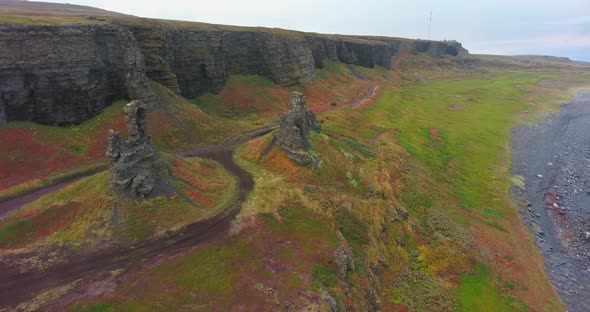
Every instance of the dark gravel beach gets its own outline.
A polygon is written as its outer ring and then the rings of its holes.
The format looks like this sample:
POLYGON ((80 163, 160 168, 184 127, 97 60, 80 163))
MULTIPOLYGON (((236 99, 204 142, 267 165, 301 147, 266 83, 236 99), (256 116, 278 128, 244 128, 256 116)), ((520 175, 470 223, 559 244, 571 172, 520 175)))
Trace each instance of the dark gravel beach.
POLYGON ((519 209, 522 219, 535 236, 537 244, 545 258, 546 271, 562 299, 568 305, 568 311, 590 311, 590 90, 579 92, 570 103, 562 106, 559 112, 549 116, 540 124, 529 127, 525 126, 514 129, 512 134, 513 178, 516 182, 513 188, 513 197, 519 209), (522 178, 525 185, 518 185, 522 178))

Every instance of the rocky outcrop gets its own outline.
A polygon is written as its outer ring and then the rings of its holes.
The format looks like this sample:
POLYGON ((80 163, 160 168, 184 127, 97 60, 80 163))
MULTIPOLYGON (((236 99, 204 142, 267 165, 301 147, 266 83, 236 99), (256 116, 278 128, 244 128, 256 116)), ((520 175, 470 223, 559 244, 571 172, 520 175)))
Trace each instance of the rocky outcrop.
POLYGON ((456 41, 435 41, 421 40, 413 41, 413 47, 411 47, 411 51, 416 54, 421 53, 426 53, 432 56, 439 57, 453 57, 460 56, 464 55, 468 53, 466 49, 464 49, 460 43, 456 41))
POLYGON ((109 129, 108 138, 108 147, 106 155, 110 163, 110 177, 108 187, 109 194, 119 194, 128 193, 133 196, 139 198, 143 198, 151 193, 157 181, 162 175, 162 171, 158 164, 158 154, 153 145, 150 137, 145 134, 145 115, 147 107, 144 103, 136 100, 129 103, 124 107, 125 119, 128 130, 128 139, 122 140, 117 132, 109 129))
POLYGON ((445 41, 423 40, 416 40, 401 38, 397 38, 374 36, 361 36, 357 38, 385 43, 392 47, 393 56, 395 56, 397 52, 404 50, 416 55, 421 54, 425 54, 434 57, 459 57, 467 55, 468 51, 459 42, 451 40, 445 41))
POLYGON ((297 164, 303 166, 309 165, 311 161, 310 157, 305 154, 308 144, 306 136, 310 131, 321 132, 321 126, 318 122, 314 113, 305 107, 305 98, 303 94, 299 92, 291 92, 291 107, 288 112, 281 116, 279 129, 276 138, 276 142, 282 149, 286 151, 290 159, 297 164))
POLYGON ((342 279, 346 279, 349 272, 353 272, 356 270, 352 251, 346 240, 340 231, 337 232, 337 237, 339 241, 339 247, 335 250, 334 255, 334 261, 338 268, 338 271, 342 279))
POLYGON ((40 26, 26 25, 0 25, 0 125, 2 121, 2 110, 6 121, 17 120, 56 125, 76 124, 95 116, 116 100, 126 98, 137 98, 149 103, 153 97, 144 69, 143 55, 139 49, 132 34, 124 27, 112 25, 40 26))

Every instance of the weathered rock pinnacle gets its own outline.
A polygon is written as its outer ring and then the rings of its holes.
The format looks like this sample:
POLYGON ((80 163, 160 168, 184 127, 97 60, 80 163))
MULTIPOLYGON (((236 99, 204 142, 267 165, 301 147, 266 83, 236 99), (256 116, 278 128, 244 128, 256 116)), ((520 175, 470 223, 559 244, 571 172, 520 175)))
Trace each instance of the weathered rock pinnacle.
POLYGON ((117 132, 113 130, 109 130, 108 137, 108 146, 106 155, 110 163, 110 178, 108 186, 109 193, 114 194, 120 194, 130 191, 130 194, 141 199, 151 193, 158 178, 161 174, 157 164, 158 154, 153 145, 150 137, 145 134, 145 121, 146 105, 139 101, 135 100, 127 104, 124 109, 125 116, 125 120, 128 130, 128 140, 122 140, 117 132))
POLYGON ((306 135, 311 130, 319 133, 321 130, 321 126, 318 122, 314 113, 305 107, 305 98, 303 94, 299 92, 291 92, 291 108, 287 113, 281 116, 280 123, 280 127, 276 137, 279 146, 288 153, 290 159, 297 164, 304 166, 310 164, 311 159, 304 153, 308 146, 306 135))

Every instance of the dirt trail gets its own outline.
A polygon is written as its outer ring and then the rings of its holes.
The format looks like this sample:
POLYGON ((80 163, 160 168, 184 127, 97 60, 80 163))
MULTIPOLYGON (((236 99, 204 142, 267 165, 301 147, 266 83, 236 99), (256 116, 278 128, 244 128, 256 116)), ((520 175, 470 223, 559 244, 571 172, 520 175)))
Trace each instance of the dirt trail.
POLYGON ((354 68, 355 67, 349 64, 347 66, 352 75, 359 80, 363 80, 362 81, 366 80, 366 77, 365 77, 354 68))
MULTIPOLYGON (((62 262, 42 271, 33 271, 21 272, 0 262, 0 309, 13 307, 20 303, 32 298, 43 290, 63 285, 82 279, 94 278, 112 270, 130 268, 146 260, 166 255, 172 255, 207 242, 221 241, 227 237, 231 221, 238 213, 249 192, 253 189, 254 183, 251 176, 234 162, 231 147, 240 144, 259 138, 269 133, 279 126, 271 125, 245 133, 240 137, 225 143, 203 147, 188 151, 177 153, 180 157, 202 157, 218 161, 231 173, 237 177, 239 200, 233 207, 210 218, 189 225, 182 230, 166 236, 139 242, 133 245, 122 245, 96 251, 81 251, 68 255, 62 262)), ((13 211, 40 198, 45 195, 59 190, 80 179, 78 177, 22 196, 6 202, 0 203, 0 216, 6 212, 13 211)), ((378 86, 372 86, 364 96, 354 101, 349 107, 357 106, 374 94, 378 86)))
POLYGON ((237 177, 239 196, 238 202, 231 208, 209 219, 194 223, 181 230, 166 237, 157 238, 140 242, 130 246, 118 246, 110 249, 91 252, 82 252, 69 255, 63 263, 58 264, 43 271, 18 272, 15 268, 0 264, 0 308, 13 307, 19 303, 31 298, 42 290, 62 285, 84 278, 93 278, 101 273, 123 268, 129 268, 144 260, 177 253, 185 249, 196 246, 204 242, 212 242, 223 239, 227 236, 231 220, 239 213, 241 205, 245 200, 248 193, 253 189, 254 183, 250 175, 236 164, 233 160, 233 155, 230 147, 235 143, 230 143, 194 150, 183 156, 197 156, 218 161, 231 173, 237 177))
POLYGON ((561 297, 568 306, 568 311, 590 311, 590 240, 586 233, 590 230, 590 91, 578 92, 571 103, 562 106, 560 112, 547 117, 543 123, 529 127, 514 128, 512 137, 513 175, 524 177, 525 188, 513 187, 513 195, 523 221, 535 236, 539 249, 543 252, 547 274, 561 297))
MULTIPOLYGON (((46 187, 0 203, 0 218, 8 214, 8 213, 19 209, 30 203, 34 202, 43 196, 60 190, 73 183, 81 179, 90 175, 87 175, 75 177, 57 184, 46 187)), ((245 133, 241 137, 235 138, 229 142, 217 144, 177 153, 178 156, 185 157, 194 157, 201 153, 223 150, 230 146, 245 143, 263 136, 278 128, 277 124, 267 126, 258 128, 245 133)), ((363 96, 355 100, 346 106, 352 108, 358 106, 371 97, 374 96, 377 90, 378 86, 372 85, 363 96)))
MULTIPOLYGON (((19 209, 37 200, 45 195, 56 192, 78 181, 95 173, 94 171, 93 173, 75 177, 60 183, 43 188, 6 201, 0 202, 0 218, 8 214, 8 213, 19 209)), ((234 145, 241 144, 261 137, 269 133, 278 127, 278 125, 271 125, 263 127, 244 133, 242 137, 231 140, 229 142, 197 148, 193 150, 177 153, 178 156, 185 157, 195 157, 201 155, 210 154, 215 151, 223 151, 234 145)))
POLYGON ((43 196, 60 190, 73 183, 81 179, 83 177, 78 177, 63 182, 40 189, 13 199, 8 200, 0 203, 0 217, 1 217, 9 213, 9 212, 17 210, 26 205, 37 200, 43 196))
POLYGON ((375 95, 376 92, 378 87, 377 85, 372 85, 363 96, 355 100, 355 101, 348 105, 348 107, 353 108, 358 106, 371 97, 375 95))

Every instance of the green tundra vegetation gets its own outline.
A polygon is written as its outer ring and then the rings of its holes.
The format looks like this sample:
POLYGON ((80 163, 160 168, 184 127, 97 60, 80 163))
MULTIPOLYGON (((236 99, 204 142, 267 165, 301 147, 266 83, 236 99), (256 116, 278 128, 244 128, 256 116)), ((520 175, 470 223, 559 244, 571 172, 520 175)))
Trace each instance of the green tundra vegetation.
MULTIPOLYGON (((307 169, 294 165, 280 148, 272 145, 274 133, 234 147, 234 161, 252 175, 255 186, 232 225, 229 239, 205 244, 132 273, 113 272, 122 282, 113 290, 70 306, 71 311, 231 310, 328 309, 361 311, 366 306, 386 311, 557 311, 565 308, 544 274, 543 260, 510 197, 510 131, 514 126, 537 121, 571 96, 573 90, 590 80, 590 72, 574 67, 548 66, 539 70, 513 64, 501 67, 490 66, 486 57, 480 57, 473 69, 425 58, 411 60, 413 70, 353 67, 367 79, 359 83, 344 64, 327 63, 309 86, 290 88, 307 92, 310 107, 317 112, 324 131, 310 134, 308 153, 316 165, 307 169), (375 84, 378 92, 357 108, 345 106, 375 84), (319 96, 324 90, 330 97, 319 96)), ((190 221, 202 219, 230 206, 237 198, 234 178, 218 164, 210 160, 176 158, 172 152, 230 140, 243 132, 274 123, 288 105, 288 90, 258 76, 234 76, 219 95, 206 94, 191 100, 178 97, 161 85, 153 86, 166 100, 159 109, 149 113, 147 127, 157 147, 164 151, 178 181, 176 198, 160 198, 140 203, 121 202, 102 194, 98 187, 107 180, 104 172, 83 179, 57 193, 45 197, 0 222, 0 249, 57 243, 75 245, 102 240, 134 241, 179 228, 190 221), (113 227, 104 221, 112 220, 116 206, 119 226, 113 227), (189 204, 193 201, 206 210, 197 210, 189 204)), ((0 132, 22 131, 30 138, 27 144, 55 143, 55 154, 67 152, 75 156, 76 169, 103 164, 105 143, 94 143, 105 134, 106 125, 119 129, 121 104, 115 104, 94 120, 70 129, 11 122, 0 132), (78 131, 93 139, 88 142, 65 139, 78 131)), ((1 163, 20 164, 14 155, 0 156, 1 163)), ((55 176, 49 171, 44 182, 55 176)))

